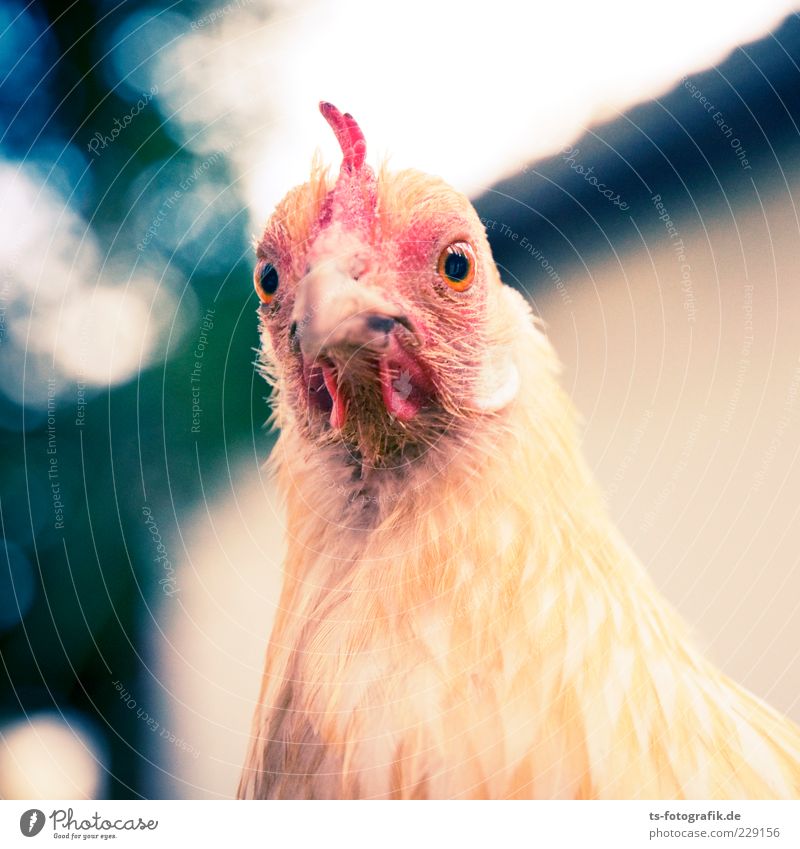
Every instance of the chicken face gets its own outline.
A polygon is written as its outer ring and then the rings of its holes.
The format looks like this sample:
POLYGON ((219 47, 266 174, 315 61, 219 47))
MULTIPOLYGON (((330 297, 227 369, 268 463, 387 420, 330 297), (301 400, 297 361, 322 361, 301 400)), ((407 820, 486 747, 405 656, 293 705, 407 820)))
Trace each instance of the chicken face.
POLYGON ((344 157, 338 179, 332 187, 323 171, 316 169, 308 183, 292 191, 274 212, 258 245, 255 284, 260 300, 266 370, 273 374, 278 388, 279 418, 288 414, 307 440, 342 443, 364 464, 385 465, 406 461, 446 436, 465 432, 478 416, 494 414, 511 400, 516 390, 516 372, 510 352, 508 295, 497 274, 482 225, 468 200, 438 179, 411 171, 375 174, 364 161, 365 144, 354 119, 323 103, 321 109, 340 141, 344 157))

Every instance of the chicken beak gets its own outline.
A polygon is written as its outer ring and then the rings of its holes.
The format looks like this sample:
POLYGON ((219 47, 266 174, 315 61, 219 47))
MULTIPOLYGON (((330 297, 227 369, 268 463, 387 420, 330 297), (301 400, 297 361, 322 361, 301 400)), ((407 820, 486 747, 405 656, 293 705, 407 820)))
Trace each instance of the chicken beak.
POLYGON ((296 340, 306 361, 314 362, 333 349, 368 349, 379 353, 389 347, 391 334, 396 324, 408 324, 398 307, 390 303, 375 290, 327 263, 311 270, 299 283, 292 315, 292 325, 296 340))

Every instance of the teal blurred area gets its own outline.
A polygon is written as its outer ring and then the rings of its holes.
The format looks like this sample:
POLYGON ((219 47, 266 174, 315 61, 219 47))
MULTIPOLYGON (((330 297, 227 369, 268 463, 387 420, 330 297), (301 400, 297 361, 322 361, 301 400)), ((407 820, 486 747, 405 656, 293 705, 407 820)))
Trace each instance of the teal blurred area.
MULTIPOLYGON (((566 364, 565 381, 587 422, 586 450, 621 524, 667 594, 693 623, 702 623, 720 585, 727 594, 707 632, 725 669, 799 719, 797 661, 770 652, 771 640, 797 645, 793 536, 799 480, 791 438, 769 462, 759 491, 781 494, 790 507, 753 506, 742 493, 759 470, 793 381, 796 256, 800 118, 800 23, 787 2, 721 15, 705 46, 700 25, 593 14, 581 30, 572 11, 552 2, 525 14, 552 27, 549 41, 530 29, 531 48, 568 58, 548 75, 518 50, 526 31, 510 13, 480 3, 486 42, 446 40, 444 46, 468 44, 476 101, 426 78, 397 72, 406 41, 387 52, 382 24, 354 6, 241 0, 61 3, 5 0, 0 10, 0 535, 0 798, 225 797, 235 790, 279 584, 284 539, 281 506, 262 467, 275 438, 266 426, 268 388, 253 367, 258 342, 251 242, 275 199, 301 179, 316 146, 332 149, 314 98, 342 97, 377 138, 376 161, 394 139, 399 157, 443 173, 474 198, 505 279, 528 293, 566 364), (742 565, 738 582, 725 584, 724 568, 744 546, 733 530, 745 508, 765 552, 760 589, 742 565), (740 383, 741 301, 759 268, 769 268, 754 299, 761 337, 776 340, 772 348, 756 350, 740 383), (673 478, 689 435, 710 456, 722 446, 716 476, 673 478), (364 75, 360 56, 325 37, 329 29, 350 20, 365 34, 376 73, 364 75), (679 224, 692 265, 692 308, 680 278, 663 209, 679 224), (572 165, 580 160, 626 202, 626 216, 572 165), (747 466, 733 445, 741 429, 754 434, 747 466), (704 504, 714 497, 718 535, 703 529, 704 504), (742 478, 716 501, 724 472, 735 464, 742 478), (739 601, 749 596, 765 611, 754 626, 739 601), (710 426, 692 437, 700 397, 710 426), (723 116, 723 128, 698 101, 696 90, 723 116), (607 65, 582 66, 584 55, 607 55, 607 65), (600 25, 615 48, 598 45, 600 25), (715 564, 716 571, 696 571, 691 563, 715 564), (739 148, 725 135, 735 125, 739 148)), ((448 34, 419 19, 429 49, 448 34)), ((454 72, 448 53, 428 50, 442 75, 454 72)))
MULTIPOLYGON (((176 736, 151 699, 152 665, 144 639, 168 604, 180 605, 180 592, 170 577, 181 554, 181 520, 188 508, 227 485, 230 468, 246 455, 257 465, 268 454, 270 438, 265 428, 267 387, 252 368, 257 337, 251 276, 249 216, 225 149, 202 151, 178 141, 136 68, 203 14, 207 4, 180 4, 180 11, 161 13, 157 5, 95 3, 73 6, 5 2, 0 9, 0 436, 3 460, 0 493, 3 549, 0 571, 0 734, 0 796, 34 795, 133 797, 150 795, 158 760, 144 754, 148 735, 174 748, 176 736), (34 784, 10 769, 15 753, 54 729, 60 749, 71 739, 77 773, 94 770, 94 779, 34 784)), ((51 746, 39 772, 52 775, 51 746)))

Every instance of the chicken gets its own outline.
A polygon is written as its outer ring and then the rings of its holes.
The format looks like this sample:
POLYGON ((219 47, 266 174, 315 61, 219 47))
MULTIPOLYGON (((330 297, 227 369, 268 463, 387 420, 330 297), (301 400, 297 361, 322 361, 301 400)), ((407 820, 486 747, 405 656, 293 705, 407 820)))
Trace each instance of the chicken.
POLYGON ((320 109, 338 138, 344 158, 334 183, 316 162, 309 182, 292 190, 275 210, 258 245, 254 285, 259 295, 263 370, 273 385, 274 418, 281 431, 270 461, 286 504, 288 549, 284 579, 239 796, 262 798, 764 798, 800 796, 800 729, 715 669, 693 648, 687 628, 663 598, 609 519, 601 495, 580 455, 574 410, 558 383, 558 361, 522 294, 502 283, 481 224, 468 200, 439 179, 413 171, 375 173, 365 161, 365 137, 352 117, 323 102, 320 109))

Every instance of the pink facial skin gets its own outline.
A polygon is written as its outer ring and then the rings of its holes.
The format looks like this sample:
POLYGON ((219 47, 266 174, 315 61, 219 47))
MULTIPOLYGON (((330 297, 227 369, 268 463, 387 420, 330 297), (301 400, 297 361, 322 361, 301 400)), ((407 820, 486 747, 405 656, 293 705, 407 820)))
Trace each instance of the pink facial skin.
POLYGON ((382 171, 378 177, 367 163, 364 136, 353 117, 324 102, 319 107, 342 147, 343 163, 332 189, 321 172, 314 173, 310 182, 290 192, 273 215, 258 246, 257 280, 267 262, 277 269, 280 281, 277 293, 260 310, 271 370, 281 376, 281 392, 310 438, 335 430, 347 441, 362 442, 369 437, 386 445, 429 440, 461 414, 458 405, 470 396, 480 368, 487 329, 487 310, 496 276, 483 227, 467 199, 436 178, 411 171, 396 174, 382 171), (448 246, 461 241, 470 243, 477 258, 474 284, 464 292, 455 291, 442 277, 436 263, 448 246), (396 319, 390 330, 367 333, 358 321, 371 319, 380 327, 382 318, 396 319), (308 342, 314 332, 322 334, 315 346, 308 342))

